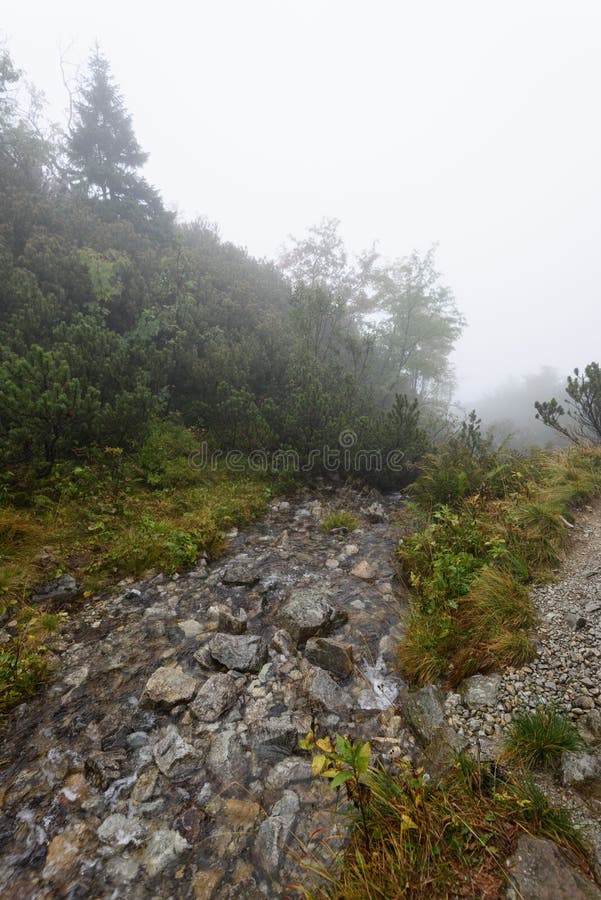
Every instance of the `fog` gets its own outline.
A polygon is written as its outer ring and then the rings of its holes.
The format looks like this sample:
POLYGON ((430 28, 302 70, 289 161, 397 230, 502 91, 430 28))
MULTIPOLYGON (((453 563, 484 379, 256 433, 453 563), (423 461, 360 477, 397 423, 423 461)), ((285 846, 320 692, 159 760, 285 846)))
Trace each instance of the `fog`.
POLYGON ((437 263, 469 324, 454 353, 458 401, 471 405, 511 379, 518 396, 522 377, 550 366, 561 380, 575 367, 599 358, 601 255, 598 250, 601 138, 598 112, 601 98, 601 6, 595 2, 375 2, 228 0, 195 3, 107 2, 96 4, 57 0, 52 3, 4 0, 2 26, 13 59, 46 94, 50 117, 62 122, 67 101, 59 60, 72 83, 96 38, 110 61, 142 146, 151 153, 145 174, 162 192, 165 202, 185 217, 201 215, 218 223, 223 235, 258 256, 274 257, 289 233, 298 234, 323 216, 337 216, 348 245, 358 251, 377 239, 383 255, 397 257, 438 244, 437 263))

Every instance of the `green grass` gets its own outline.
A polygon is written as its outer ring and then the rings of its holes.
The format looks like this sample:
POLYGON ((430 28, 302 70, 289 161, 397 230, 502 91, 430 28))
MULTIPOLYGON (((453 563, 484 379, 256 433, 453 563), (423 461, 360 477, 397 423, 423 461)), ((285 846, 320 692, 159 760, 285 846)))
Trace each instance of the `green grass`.
POLYGON ((535 620, 526 585, 549 578, 568 544, 571 531, 569 524, 575 506, 597 493, 601 485, 601 451, 585 448, 574 448, 568 451, 540 452, 503 461, 503 480, 497 481, 494 493, 485 491, 486 473, 482 476, 477 493, 455 498, 453 506, 435 504, 439 483, 433 498, 428 493, 432 472, 428 469, 422 483, 418 478, 416 491, 426 512, 417 511, 418 529, 404 541, 399 551, 401 573, 413 594, 405 636, 399 652, 401 670, 411 681, 422 684, 440 677, 454 685, 468 675, 505 665, 522 666, 536 654, 530 635, 535 620))
POLYGON ((355 515, 348 511, 344 510, 335 510, 325 515, 321 524, 322 529, 326 532, 331 532, 340 529, 344 529, 347 531, 355 531, 359 526, 359 521, 355 515))
POLYGON ((80 462, 58 465, 50 477, 13 488, 0 508, 0 613, 11 626, 12 640, 3 646, 0 661, 0 714, 28 697, 46 674, 46 641, 61 622, 29 599, 35 586, 68 571, 82 585, 83 601, 126 576, 141 577, 146 573, 159 571, 171 574, 192 567, 202 550, 217 556, 225 546, 225 535, 232 527, 247 525, 262 515, 278 486, 252 473, 234 474, 223 469, 196 471, 187 464, 191 438, 174 431, 162 445, 155 434, 139 456, 126 458, 118 448, 106 448, 80 462))
POLYGON ((441 782, 431 782, 408 763, 393 774, 371 767, 367 781, 369 793, 364 812, 367 829, 357 811, 352 814, 351 841, 341 857, 336 857, 330 870, 316 864, 310 867, 321 883, 315 890, 303 889, 306 897, 345 900, 411 898, 463 896, 468 897, 497 897, 502 895, 507 882, 506 863, 522 833, 548 838, 569 849, 588 875, 590 869, 580 836, 567 811, 553 806, 542 792, 528 779, 493 766, 480 765, 469 755, 460 755, 452 772, 441 782))
POLYGON ((558 767, 563 753, 576 751, 583 748, 583 740, 575 726, 568 718, 552 707, 541 707, 534 711, 526 710, 516 716, 507 731, 504 752, 507 759, 530 768, 554 769, 558 767))

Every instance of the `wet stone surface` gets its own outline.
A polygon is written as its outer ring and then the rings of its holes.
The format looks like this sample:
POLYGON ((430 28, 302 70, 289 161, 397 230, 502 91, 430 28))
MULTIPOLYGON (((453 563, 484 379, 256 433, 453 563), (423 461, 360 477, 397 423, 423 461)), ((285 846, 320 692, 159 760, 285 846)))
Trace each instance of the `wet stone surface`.
POLYGON ((306 862, 328 861, 343 838, 336 794, 325 783, 311 779, 309 756, 298 749, 298 740, 316 723, 323 732, 369 736, 380 755, 411 752, 415 743, 398 714, 407 690, 395 674, 394 657, 405 607, 390 565, 401 531, 390 519, 400 500, 342 490, 275 503, 264 522, 232 536, 224 558, 180 576, 122 585, 119 593, 92 602, 70 618, 55 648, 56 671, 42 694, 16 710, 4 727, 0 867, 1 897, 212 898, 301 896, 294 884, 307 884, 306 862), (362 524, 353 534, 325 534, 319 526, 326 506, 352 509, 362 524))

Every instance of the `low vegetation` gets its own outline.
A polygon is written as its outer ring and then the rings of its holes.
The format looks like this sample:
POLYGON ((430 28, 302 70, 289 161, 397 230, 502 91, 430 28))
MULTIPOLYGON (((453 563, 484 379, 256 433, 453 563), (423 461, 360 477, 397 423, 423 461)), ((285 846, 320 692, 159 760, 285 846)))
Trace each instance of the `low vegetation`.
POLYGON ((31 694, 46 673, 46 647, 49 636, 61 625, 61 616, 31 600, 35 587, 68 572, 81 584, 83 601, 125 576, 139 577, 151 571, 173 573, 192 567, 202 551, 215 556, 223 548, 225 535, 232 527, 247 524, 264 512, 273 491, 282 485, 247 472, 234 475, 223 467, 199 472, 188 464, 188 455, 198 446, 192 434, 177 424, 156 423, 137 454, 125 455, 117 448, 107 447, 74 463, 59 464, 48 477, 12 490, 5 489, 0 512, 0 609, 10 640, 3 644, 0 659, 0 711, 5 711, 31 694))
POLYGON ((331 532, 339 530, 352 531, 356 530, 359 526, 359 521, 355 515, 349 511, 345 510, 337 510, 326 514, 323 519, 321 525, 323 530, 327 532, 331 532))
POLYGON ((402 671, 418 685, 441 677, 454 686, 468 675, 505 665, 524 665, 535 653, 529 634, 535 620, 526 585, 549 577, 569 539, 574 506, 596 494, 601 484, 601 452, 583 447, 524 455, 493 449, 479 433, 477 420, 472 419, 459 438, 425 460, 422 472, 412 489, 417 530, 402 545, 398 553, 402 574, 414 594, 406 635, 399 652, 402 671))
POLYGON ((508 760, 530 768, 556 769, 559 765, 563 753, 578 751, 584 747, 583 740, 574 724, 562 713, 551 707, 542 707, 534 711, 524 710, 514 718, 507 731, 505 750, 505 755, 508 760))
POLYGON ((369 744, 352 744, 337 736, 335 749, 328 737, 316 745, 310 735, 307 748, 314 751, 313 771, 330 779, 334 788, 343 782, 351 805, 352 839, 339 862, 329 870, 317 864, 310 867, 322 887, 313 891, 305 890, 305 897, 344 900, 399 897, 410 898, 461 896, 500 896, 506 883, 506 862, 522 833, 549 838, 570 850, 586 872, 590 870, 579 834, 566 811, 553 806, 532 781, 493 765, 481 765, 468 755, 460 754, 450 774, 443 781, 431 782, 423 771, 404 761, 393 772, 369 764, 369 744))

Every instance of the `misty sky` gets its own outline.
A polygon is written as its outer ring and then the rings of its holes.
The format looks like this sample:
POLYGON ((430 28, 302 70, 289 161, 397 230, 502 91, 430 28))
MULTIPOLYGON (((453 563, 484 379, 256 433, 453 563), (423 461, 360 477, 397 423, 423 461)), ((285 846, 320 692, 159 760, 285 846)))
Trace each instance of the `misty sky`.
POLYGON ((288 233, 298 234, 325 215, 340 217, 347 246, 358 251, 376 239, 384 256, 400 256, 439 243, 437 261, 469 324, 454 356, 461 399, 470 401, 512 373, 528 373, 547 363, 563 373, 601 357, 601 254, 599 249, 601 166, 601 2, 378 0, 207 0, 158 2, 3 0, 0 25, 16 64, 46 93, 52 118, 63 121, 67 100, 59 64, 62 53, 71 79, 96 38, 110 61, 143 148, 152 154, 144 173, 160 189, 167 205, 185 217, 204 216, 219 224, 222 235, 259 256, 274 257, 288 233))

